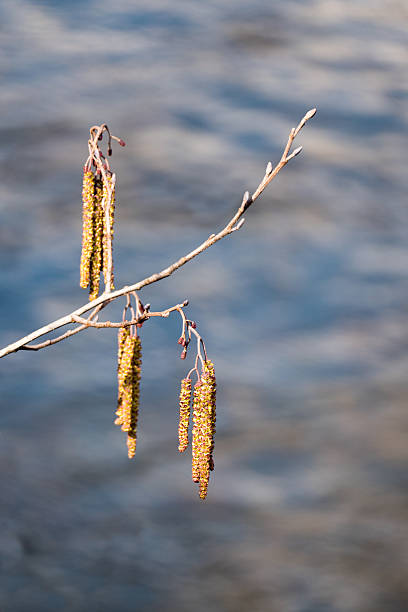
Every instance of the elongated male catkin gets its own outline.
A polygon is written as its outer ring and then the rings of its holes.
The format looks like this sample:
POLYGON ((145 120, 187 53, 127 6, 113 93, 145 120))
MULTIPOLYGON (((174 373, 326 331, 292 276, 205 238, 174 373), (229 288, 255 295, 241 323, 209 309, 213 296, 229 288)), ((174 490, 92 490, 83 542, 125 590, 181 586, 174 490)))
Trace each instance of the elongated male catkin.
POLYGON ((93 227, 93 251, 91 256, 90 269, 89 298, 91 300, 96 299, 99 294, 100 276, 102 269, 102 254, 103 226, 104 218, 102 204, 103 190, 101 180, 95 180, 94 204, 93 227))
POLYGON ((214 450, 214 441, 216 429, 216 381, 214 365, 211 360, 207 360, 204 364, 204 372, 208 382, 210 394, 210 409, 211 431, 211 444, 209 462, 210 471, 214 471, 214 460, 213 456, 214 450))
POLYGON ((128 453, 128 458, 133 458, 135 454, 136 446, 137 429, 140 398, 141 363, 141 341, 139 337, 135 337, 133 340, 132 373, 132 402, 130 416, 130 420, 127 439, 128 453))
POLYGON ((179 427, 178 431, 179 437, 179 446, 178 448, 179 452, 184 452, 188 445, 188 432, 190 417, 191 386, 191 379, 185 377, 181 382, 181 386, 179 402, 179 427))
POLYGON ((192 481, 198 483, 200 480, 200 471, 199 467, 200 449, 200 437, 201 433, 200 429, 201 419, 201 383, 197 382, 194 386, 193 397, 193 419, 192 442, 192 481))
POLYGON ((210 470, 214 468, 213 455, 215 424, 215 378, 214 367, 211 361, 204 362, 204 372, 201 378, 200 401, 200 433, 199 472, 200 476, 199 487, 199 493, 201 500, 206 498, 210 474, 210 470))
POLYGON ((106 211, 104 211, 103 234, 103 272, 105 283, 109 290, 114 290, 113 260, 112 255, 112 246, 114 230, 115 197, 115 189, 112 180, 112 176, 108 174, 103 184, 103 200, 105 208, 108 204, 109 196, 109 192, 111 192, 111 196, 108 215, 109 229, 107 226, 107 218, 106 211), (109 260, 111 263, 111 269, 110 280, 108 278, 109 260))
POLYGON ((123 421, 122 408, 123 384, 124 384, 124 369, 125 363, 122 363, 123 352, 126 340, 130 333, 129 327, 120 327, 118 334, 118 364, 117 368, 118 378, 118 397, 116 414, 117 416, 115 423, 117 425, 122 425, 123 421))
POLYGON ((120 425, 122 430, 127 433, 128 456, 131 458, 135 456, 137 429, 138 413, 140 398, 141 360, 141 342, 139 337, 135 337, 131 335, 129 329, 121 328, 118 335, 118 403, 115 424, 120 425))
POLYGON ((94 193, 94 176, 91 171, 84 168, 82 193, 83 209, 83 223, 82 246, 80 269, 80 285, 82 288, 86 288, 90 281, 90 266, 93 250, 93 241, 94 237, 93 232, 94 206, 95 206, 94 193))

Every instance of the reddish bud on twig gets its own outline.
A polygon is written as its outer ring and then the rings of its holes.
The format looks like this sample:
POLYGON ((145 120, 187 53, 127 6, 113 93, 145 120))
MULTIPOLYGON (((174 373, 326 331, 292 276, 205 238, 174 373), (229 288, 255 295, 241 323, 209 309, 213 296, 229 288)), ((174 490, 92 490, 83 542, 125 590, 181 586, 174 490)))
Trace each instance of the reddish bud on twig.
POLYGON ((186 349, 184 349, 181 354, 180 357, 180 359, 185 359, 187 354, 187 353, 186 349))
POLYGON ((119 139, 119 141, 118 141, 120 146, 125 147, 126 145, 125 141, 123 139, 119 139))
POLYGON ((101 133, 98 138, 99 141, 101 141, 103 137, 103 133, 101 133))
POLYGON ((178 340, 178 344, 182 345, 183 347, 185 344, 185 339, 182 337, 181 336, 178 340))
POLYGON ((196 329, 197 326, 195 321, 191 321, 191 322, 190 324, 193 329, 196 329))

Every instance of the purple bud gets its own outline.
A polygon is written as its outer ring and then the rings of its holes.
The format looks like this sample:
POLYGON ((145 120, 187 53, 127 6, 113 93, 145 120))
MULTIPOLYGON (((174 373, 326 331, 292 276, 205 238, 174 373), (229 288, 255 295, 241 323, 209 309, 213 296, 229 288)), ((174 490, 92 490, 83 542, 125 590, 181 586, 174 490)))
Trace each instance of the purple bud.
POLYGON ((191 324, 190 324, 193 329, 196 329, 197 326, 195 321, 191 321, 191 324))
POLYGON ((125 147, 126 145, 125 141, 123 139, 119 139, 119 141, 118 141, 120 146, 125 147))

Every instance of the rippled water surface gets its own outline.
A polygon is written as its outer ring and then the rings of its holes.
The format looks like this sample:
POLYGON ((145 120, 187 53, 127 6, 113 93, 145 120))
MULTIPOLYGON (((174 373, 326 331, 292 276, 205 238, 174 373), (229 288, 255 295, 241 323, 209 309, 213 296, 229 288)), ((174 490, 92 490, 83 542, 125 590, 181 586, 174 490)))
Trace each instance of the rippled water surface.
MULTIPOLYGON (((81 222, 81 167, 86 157, 88 126, 105 121, 128 145, 114 150, 113 164, 118 178, 118 207, 115 237, 115 268, 118 287, 160 270, 224 225, 233 213, 246 189, 255 190, 268 160, 277 163, 289 131, 308 109, 316 106, 319 112, 298 137, 304 149, 248 212, 244 227, 165 281, 143 290, 141 298, 158 310, 187 298, 216 366, 218 385, 216 468, 205 504, 200 501, 191 481, 189 457, 177 453, 177 394, 186 366, 178 357, 179 320, 154 320, 143 328, 143 380, 138 450, 134 462, 128 462, 122 434, 114 428, 116 339, 113 331, 89 331, 38 353, 19 352, 1 361, 0 464, 0 609, 5 612, 34 610, 99 611, 403 612, 408 606, 407 464, 408 460, 408 226, 406 152, 408 133, 408 10, 405 0, 207 1, 82 2, 3 0, 0 4, 0 160, 1 345, 6 344, 81 305, 86 299, 78 286, 81 222)), ((116 304, 105 316, 120 317, 122 304, 116 304)))

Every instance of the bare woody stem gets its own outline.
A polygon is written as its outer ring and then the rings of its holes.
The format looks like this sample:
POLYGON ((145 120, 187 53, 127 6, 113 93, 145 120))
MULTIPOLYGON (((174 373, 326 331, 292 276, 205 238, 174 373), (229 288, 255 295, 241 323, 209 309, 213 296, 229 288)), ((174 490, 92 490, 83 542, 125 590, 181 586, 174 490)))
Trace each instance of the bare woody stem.
POLYGON ((143 322, 152 317, 158 317, 167 318, 172 311, 180 311, 180 309, 188 305, 188 301, 186 299, 182 304, 178 304, 163 311, 157 312, 145 312, 129 320, 124 320, 120 322, 116 322, 106 321, 100 322, 89 319, 91 318, 85 319, 73 314, 72 317, 72 322, 80 323, 83 327, 106 328, 115 328, 128 327, 143 322))
POLYGON ((81 315, 100 306, 102 308, 108 305, 111 301, 166 278, 204 251, 225 237, 240 229, 244 222, 243 214, 253 203, 287 163, 302 151, 301 146, 290 153, 293 141, 307 121, 315 115, 317 109, 311 109, 302 119, 297 126, 291 130, 286 145, 279 163, 273 168, 269 161, 264 177, 252 195, 245 191, 242 202, 236 213, 223 229, 216 234, 212 234, 196 248, 160 272, 152 275, 136 283, 112 292, 106 291, 96 299, 85 304, 76 310, 44 326, 0 350, 0 358, 22 349, 27 350, 37 350, 58 342, 90 326, 107 327, 103 324, 93 325, 89 320, 81 319, 81 315), (57 329, 76 321, 81 322, 81 326, 62 335, 57 338, 47 341, 36 347, 26 346, 31 342, 57 329))

